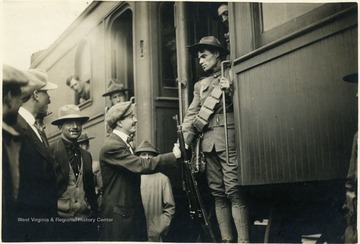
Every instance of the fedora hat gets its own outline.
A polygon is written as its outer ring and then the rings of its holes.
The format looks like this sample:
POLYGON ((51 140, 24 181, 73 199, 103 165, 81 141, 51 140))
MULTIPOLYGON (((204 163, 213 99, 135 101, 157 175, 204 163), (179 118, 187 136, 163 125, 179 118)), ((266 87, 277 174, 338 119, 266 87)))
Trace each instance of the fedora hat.
POLYGON ((115 128, 116 122, 123 119, 132 114, 135 108, 135 103, 133 103, 133 98, 129 101, 125 102, 121 102, 114 105, 109 109, 105 116, 105 120, 107 124, 108 124, 110 128, 115 128))
POLYGON ((88 141, 95 138, 96 137, 88 137, 87 132, 82 132, 82 133, 78 139, 77 142, 79 143, 83 142, 88 141))
POLYGON ((28 85, 23 87, 22 89, 22 93, 23 97, 27 97, 27 96, 32 94, 35 90, 44 91, 56 89, 58 86, 55 84, 48 81, 48 76, 46 71, 41 69, 30 69, 26 71, 27 76, 29 77, 29 81, 28 85))
POLYGON ((151 152, 157 155, 159 154, 159 152, 154 145, 152 145, 149 141, 145 140, 143 140, 139 145, 135 151, 135 154, 139 155, 142 152, 151 152))
POLYGON ((64 121, 69 120, 80 120, 82 124, 88 121, 89 117, 87 116, 83 116, 80 114, 80 110, 78 106, 71 104, 67 105, 65 105, 59 108, 59 113, 58 111, 59 118, 51 122, 51 124, 56 125, 60 125, 64 123, 64 121))
POLYGON ((21 71, 11 66, 4 64, 3 67, 3 85, 11 85, 24 86, 28 84, 29 82, 29 78, 24 71, 21 71))
POLYGON ((125 88, 124 83, 121 82, 115 79, 112 79, 109 84, 109 86, 107 92, 102 95, 103 97, 107 96, 111 96, 113 93, 120 92, 124 92, 128 90, 129 89, 125 88))
POLYGON ((216 37, 212 36, 206 36, 202 38, 201 39, 197 44, 192 45, 188 47, 189 53, 193 55, 196 55, 198 51, 204 48, 210 47, 211 48, 216 49, 222 54, 226 55, 230 53, 226 48, 222 47, 221 43, 220 42, 216 37))

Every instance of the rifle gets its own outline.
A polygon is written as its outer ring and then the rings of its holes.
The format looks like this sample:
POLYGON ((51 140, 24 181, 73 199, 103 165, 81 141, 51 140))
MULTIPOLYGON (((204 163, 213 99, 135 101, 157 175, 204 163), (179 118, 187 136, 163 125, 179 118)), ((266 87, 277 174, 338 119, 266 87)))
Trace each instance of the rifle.
POLYGON ((189 151, 185 149, 185 144, 181 125, 179 122, 178 115, 175 115, 174 118, 177 122, 177 130, 178 142, 180 147, 181 153, 181 166, 183 181, 183 189, 188 197, 190 216, 192 220, 196 217, 200 219, 202 227, 212 242, 217 242, 212 228, 210 222, 208 214, 206 213, 198 187, 197 180, 195 179, 194 170, 191 163, 191 158, 189 155, 189 151))

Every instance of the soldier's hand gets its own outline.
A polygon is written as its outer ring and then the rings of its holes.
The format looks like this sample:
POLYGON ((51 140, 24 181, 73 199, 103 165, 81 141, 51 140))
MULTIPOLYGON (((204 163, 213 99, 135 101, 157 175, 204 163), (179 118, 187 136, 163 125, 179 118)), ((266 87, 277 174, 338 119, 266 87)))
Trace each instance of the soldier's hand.
POLYGON ((176 158, 180 158, 181 156, 181 151, 178 143, 174 143, 174 145, 173 150, 172 150, 176 158))
POLYGON ((220 79, 220 87, 222 90, 226 90, 229 89, 230 85, 230 82, 227 78, 223 77, 220 79))

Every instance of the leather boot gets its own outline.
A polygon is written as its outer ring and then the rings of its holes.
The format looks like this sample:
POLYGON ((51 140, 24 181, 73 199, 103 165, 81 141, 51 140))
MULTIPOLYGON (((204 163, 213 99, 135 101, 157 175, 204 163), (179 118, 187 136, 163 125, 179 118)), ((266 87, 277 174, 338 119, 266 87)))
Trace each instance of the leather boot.
POLYGON ((221 242, 228 243, 232 242, 233 241, 232 228, 231 222, 232 218, 231 217, 231 213, 230 206, 224 206, 222 207, 215 207, 216 215, 220 231, 222 240, 221 242))
POLYGON ((249 234, 248 215, 248 210, 245 205, 237 206, 238 205, 233 205, 232 208, 232 214, 237 232, 238 238, 238 243, 249 243, 249 234))

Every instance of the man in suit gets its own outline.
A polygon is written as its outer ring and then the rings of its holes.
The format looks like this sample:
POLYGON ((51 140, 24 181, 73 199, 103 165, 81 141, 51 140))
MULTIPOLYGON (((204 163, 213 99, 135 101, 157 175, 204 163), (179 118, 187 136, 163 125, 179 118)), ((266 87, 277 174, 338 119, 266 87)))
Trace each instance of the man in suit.
POLYGON ((47 138, 36 128, 35 119, 39 113, 46 113, 50 102, 50 97, 46 91, 56 89, 57 85, 49 82, 47 74, 44 70, 36 69, 32 69, 27 71, 29 75, 29 85, 22 87, 23 104, 19 110, 19 114, 17 123, 14 128, 18 131, 23 138, 22 146, 20 151, 19 162, 20 183, 16 205, 18 213, 18 228, 13 230, 18 241, 47 241, 52 240, 53 236, 52 228, 53 226, 50 222, 51 218, 56 216, 56 180, 50 151, 46 144, 47 138))
POLYGON ((229 54, 228 50, 222 46, 218 39, 212 36, 206 36, 201 39, 200 42, 189 47, 189 53, 198 58, 200 64, 206 75, 206 76, 195 84, 193 100, 188 109, 182 125, 185 143, 189 145, 200 140, 201 148, 206 161, 206 166, 205 171, 209 187, 215 202, 215 210, 221 236, 223 242, 234 242, 232 231, 232 222, 234 222, 237 232, 237 242, 249 242, 248 216, 248 212, 243 191, 239 186, 237 177, 238 165, 235 141, 234 114, 233 115, 232 92, 233 88, 230 77, 227 73, 221 78, 221 63, 224 57, 229 54), (227 120, 227 130, 228 138, 225 137, 224 122, 225 124, 224 113, 225 112, 227 120), (223 110, 223 102, 222 94, 225 94, 225 105, 226 111, 223 110), (228 155, 226 155, 226 140, 228 140, 228 155))
POLYGON ((100 233, 100 239, 104 241, 147 241, 146 221, 140 193, 140 178, 141 174, 153 172, 158 167, 164 165, 174 165, 177 158, 180 158, 181 154, 179 147, 175 145, 171 153, 160 154, 156 157, 145 159, 134 155, 134 150, 128 141, 136 131, 137 120, 134 114, 134 109, 135 105, 130 101, 116 104, 110 108, 105 117, 106 122, 113 131, 106 140, 100 152, 100 163, 103 180, 103 200, 100 214, 102 222, 100 233))
POLYGON ((94 176, 92 170, 92 158, 89 152, 80 147, 77 141, 81 134, 82 130, 82 125, 88 121, 89 117, 80 115, 80 109, 75 105, 70 104, 63 106, 59 109, 59 118, 53 121, 52 124, 58 126, 61 132, 61 137, 58 141, 51 145, 51 151, 54 156, 57 175, 58 191, 58 199, 57 203, 59 216, 64 219, 64 223, 60 222, 57 228, 58 236, 58 241, 92 241, 97 240, 97 223, 96 219, 98 210, 94 182, 94 176))
POLYGON ((15 203, 17 199, 20 179, 19 170, 19 156, 21 145, 21 138, 18 132, 12 127, 17 121, 19 107, 22 106, 21 87, 27 85, 29 79, 25 72, 16 69, 7 65, 3 65, 3 107, 2 140, 2 241, 10 241, 15 240, 16 236, 14 236, 13 230, 17 224, 15 203))

